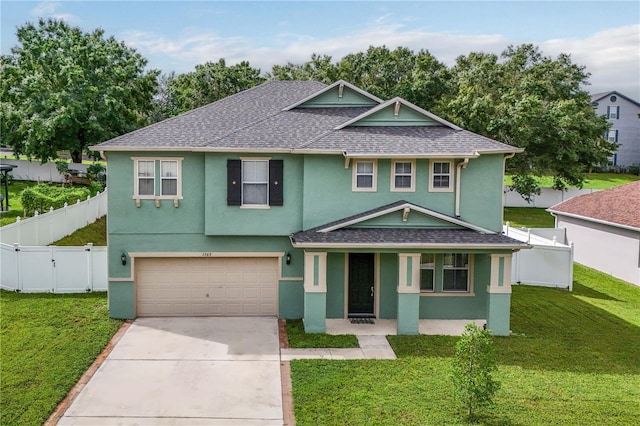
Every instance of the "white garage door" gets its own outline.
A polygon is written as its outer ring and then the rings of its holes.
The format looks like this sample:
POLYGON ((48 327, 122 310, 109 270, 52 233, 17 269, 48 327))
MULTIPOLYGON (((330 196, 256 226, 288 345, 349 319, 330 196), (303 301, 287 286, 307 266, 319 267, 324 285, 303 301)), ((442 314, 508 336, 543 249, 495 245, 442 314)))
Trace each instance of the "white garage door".
POLYGON ((277 258, 137 258, 135 262, 136 280, 137 316, 277 316, 277 258))

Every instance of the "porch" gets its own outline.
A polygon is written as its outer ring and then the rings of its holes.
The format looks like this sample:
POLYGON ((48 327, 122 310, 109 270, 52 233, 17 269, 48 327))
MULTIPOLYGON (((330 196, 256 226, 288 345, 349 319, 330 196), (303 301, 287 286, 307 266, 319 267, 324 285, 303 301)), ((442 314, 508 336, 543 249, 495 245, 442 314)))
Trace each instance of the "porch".
MULTIPOLYGON (((374 319, 373 324, 359 323, 353 323, 348 319, 326 319, 326 333, 333 335, 347 334, 362 335, 397 335, 397 320, 393 319, 374 319)), ((471 322, 481 327, 488 321, 481 319, 465 319, 447 320, 419 319, 419 334, 430 335, 441 335, 458 336, 462 334, 466 325, 471 322)))

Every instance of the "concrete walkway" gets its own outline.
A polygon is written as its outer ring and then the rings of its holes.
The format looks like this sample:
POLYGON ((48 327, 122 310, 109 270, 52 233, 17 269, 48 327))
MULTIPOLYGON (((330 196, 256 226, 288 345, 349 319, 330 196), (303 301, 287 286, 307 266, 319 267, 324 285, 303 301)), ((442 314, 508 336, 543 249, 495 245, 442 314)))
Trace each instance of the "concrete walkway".
POLYGON ((318 348, 300 349, 284 348, 280 349, 281 361, 288 361, 296 359, 327 359, 331 360, 360 359, 396 359, 395 353, 390 346, 385 336, 377 335, 357 335, 360 348, 318 348))

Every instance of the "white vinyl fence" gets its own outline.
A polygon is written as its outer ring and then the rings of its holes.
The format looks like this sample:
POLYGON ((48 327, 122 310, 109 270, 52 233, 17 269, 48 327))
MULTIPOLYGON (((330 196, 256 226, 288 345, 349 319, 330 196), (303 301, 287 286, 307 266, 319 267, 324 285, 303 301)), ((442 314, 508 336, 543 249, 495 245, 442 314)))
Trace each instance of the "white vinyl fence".
MULTIPOLYGON (((1 163, 16 165, 17 167, 10 172, 15 180, 19 180, 43 182, 56 182, 60 183, 64 182, 64 176, 58 172, 55 162, 50 162, 42 164, 38 161, 19 160, 2 158, 1 163)), ((86 172, 88 165, 77 163, 70 163, 68 168, 80 171, 86 172)))
POLYGON ((0 243, 0 287, 4 289, 23 292, 38 292, 71 293, 107 290, 107 247, 93 247, 91 243, 83 247, 43 246, 34 247, 0 243))
POLYGON ((531 244, 533 248, 519 251, 513 254, 512 263, 512 283, 551 287, 566 288, 571 292, 573 280, 573 244, 565 245, 565 230, 556 228, 537 228, 525 229, 511 228, 507 222, 502 231, 509 237, 531 244))
POLYGON ((69 206, 56 210, 51 209, 48 213, 37 214, 33 217, 18 221, 0 228, 0 243, 11 244, 16 243, 31 246, 44 246, 52 243, 95 221, 107 213, 107 194, 106 190, 92 198, 88 197, 85 201, 69 206))
POLYGON ((504 198, 503 203, 504 207, 525 207, 548 208, 575 196, 586 194, 599 191, 595 189, 567 189, 566 191, 556 190, 549 188, 541 188, 541 195, 533 195, 531 203, 527 203, 521 196, 520 194, 512 190, 507 186, 504 187, 504 198))

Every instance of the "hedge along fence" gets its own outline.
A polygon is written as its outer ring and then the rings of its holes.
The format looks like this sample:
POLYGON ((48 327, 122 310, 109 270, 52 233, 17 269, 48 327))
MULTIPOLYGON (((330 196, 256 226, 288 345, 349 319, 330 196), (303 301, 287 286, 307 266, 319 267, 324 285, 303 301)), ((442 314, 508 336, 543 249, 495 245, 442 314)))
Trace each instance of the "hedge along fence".
POLYGON ((71 187, 67 188, 40 184, 30 188, 25 189, 22 193, 21 198, 25 216, 33 216, 37 212, 45 212, 53 208, 54 210, 62 208, 66 205, 71 205, 95 195, 101 190, 101 185, 93 183, 88 187, 71 187))

